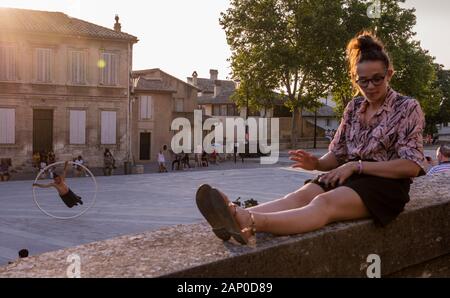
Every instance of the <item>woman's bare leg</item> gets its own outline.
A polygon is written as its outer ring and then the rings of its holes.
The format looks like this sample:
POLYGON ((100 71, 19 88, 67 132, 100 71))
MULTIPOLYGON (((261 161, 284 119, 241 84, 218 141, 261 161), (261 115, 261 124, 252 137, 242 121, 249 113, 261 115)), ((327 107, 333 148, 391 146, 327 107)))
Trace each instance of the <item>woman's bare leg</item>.
MULTIPOLYGON (((257 232, 265 232, 280 235, 290 235, 303 233, 313 231, 319 229, 332 222, 357 219, 370 217, 370 214, 358 194, 353 190, 347 187, 340 187, 336 189, 325 193, 317 195, 307 206, 300 208, 291 210, 269 213, 262 213, 252 212, 255 220, 255 227, 257 232)), ((237 208, 236 217, 241 227, 244 228, 251 226, 251 219, 248 210, 237 208)))
POLYGON ((324 190, 316 184, 310 183, 305 185, 296 191, 288 194, 282 198, 269 202, 251 208, 247 208, 252 212, 261 213, 269 213, 283 211, 287 210, 300 208, 305 206, 309 204, 315 197, 324 192, 324 190))

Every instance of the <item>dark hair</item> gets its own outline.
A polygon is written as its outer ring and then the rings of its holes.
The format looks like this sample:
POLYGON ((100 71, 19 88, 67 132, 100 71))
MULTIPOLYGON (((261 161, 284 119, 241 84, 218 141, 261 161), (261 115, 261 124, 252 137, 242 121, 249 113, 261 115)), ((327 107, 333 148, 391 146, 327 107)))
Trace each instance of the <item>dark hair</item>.
POLYGON ((363 31, 355 37, 351 39, 347 46, 347 58, 349 65, 349 70, 353 85, 356 87, 356 69, 358 64, 367 61, 381 61, 386 66, 386 70, 394 68, 383 44, 372 32, 368 31, 363 31))
POLYGON ((442 145, 439 147, 439 151, 441 155, 447 158, 450 158, 450 146, 448 145, 442 145))
POLYGON ((20 258, 27 258, 29 254, 28 250, 27 249, 23 249, 19 251, 18 254, 20 258))
POLYGON ((53 179, 55 179, 59 177, 60 177, 60 175, 56 173, 53 173, 53 179))

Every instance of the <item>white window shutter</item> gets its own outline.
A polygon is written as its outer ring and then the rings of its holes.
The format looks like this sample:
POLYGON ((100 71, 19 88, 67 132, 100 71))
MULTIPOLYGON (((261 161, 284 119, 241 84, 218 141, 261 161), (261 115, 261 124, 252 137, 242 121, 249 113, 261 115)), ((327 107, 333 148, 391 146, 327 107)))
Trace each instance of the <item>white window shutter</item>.
POLYGON ((85 144, 86 142, 85 134, 86 130, 86 111, 72 110, 70 112, 70 144, 85 144))
POLYGON ((15 109, 0 109, 0 144, 14 144, 15 142, 15 109))
POLYGON ((49 82, 51 81, 52 73, 52 49, 41 48, 37 48, 36 51, 36 61, 37 75, 36 77, 37 81, 44 82, 49 82))
POLYGON ((147 105, 148 103, 147 96, 141 96, 140 99, 140 118, 142 119, 146 119, 147 117, 147 113, 146 115, 147 109, 147 105))
POLYGON ((140 101, 140 119, 151 119, 152 117, 152 97, 150 96, 141 96, 140 101))
POLYGON ((148 96, 148 103, 147 110, 148 118, 151 119, 153 118, 153 101, 152 96, 148 96))
POLYGON ((15 47, 9 46, 1 46, 0 49, 0 80, 5 81, 11 81, 16 79, 16 56, 15 47))
POLYGON ((101 113, 101 144, 116 144, 116 112, 104 111, 102 112, 101 113))

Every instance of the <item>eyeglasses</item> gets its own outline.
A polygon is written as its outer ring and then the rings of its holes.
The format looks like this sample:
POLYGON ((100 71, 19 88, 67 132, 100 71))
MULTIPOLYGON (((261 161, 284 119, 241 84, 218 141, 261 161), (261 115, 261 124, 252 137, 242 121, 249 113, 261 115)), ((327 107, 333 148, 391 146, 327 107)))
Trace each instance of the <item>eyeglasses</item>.
POLYGON ((382 76, 378 75, 375 75, 373 78, 369 79, 360 79, 356 80, 356 82, 360 87, 364 88, 368 87, 370 82, 375 86, 379 86, 383 83, 385 78, 386 78, 386 74, 382 76))

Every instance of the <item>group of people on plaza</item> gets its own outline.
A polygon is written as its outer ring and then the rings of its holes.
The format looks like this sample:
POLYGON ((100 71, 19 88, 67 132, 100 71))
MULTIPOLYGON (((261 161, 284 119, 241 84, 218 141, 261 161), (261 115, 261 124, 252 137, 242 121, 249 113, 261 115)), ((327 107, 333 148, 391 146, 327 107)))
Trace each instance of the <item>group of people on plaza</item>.
MULTIPOLYGON (((157 157, 158 165, 158 172, 163 173, 168 172, 166 162, 168 154, 171 161, 171 171, 178 170, 191 169, 192 167, 199 168, 205 167, 209 167, 210 164, 214 164, 218 165, 221 160, 225 160, 227 155, 221 156, 214 147, 213 151, 209 154, 200 148, 196 151, 198 152, 202 151, 202 153, 193 153, 194 161, 194 166, 192 166, 190 162, 191 158, 190 154, 183 151, 180 153, 176 153, 172 150, 168 148, 165 144, 162 149, 158 153, 157 157)), ((233 155, 234 159, 234 163, 237 163, 238 156, 244 164, 244 154, 238 153, 239 144, 235 142, 233 155)))

